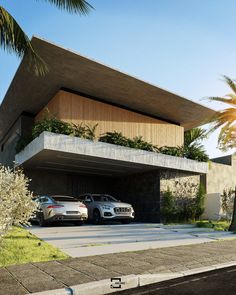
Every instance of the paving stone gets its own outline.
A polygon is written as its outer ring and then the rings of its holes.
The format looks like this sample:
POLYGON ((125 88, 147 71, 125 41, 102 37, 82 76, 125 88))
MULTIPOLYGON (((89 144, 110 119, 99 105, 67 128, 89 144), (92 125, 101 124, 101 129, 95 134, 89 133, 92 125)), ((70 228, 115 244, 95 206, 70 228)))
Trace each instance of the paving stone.
POLYGON ((55 280, 61 282, 66 285, 69 286, 74 285, 95 281, 95 277, 94 279, 93 277, 77 271, 69 270, 71 271, 63 271, 55 273, 55 280))
POLYGON ((67 261, 66 263, 62 263, 68 266, 92 277, 97 280, 107 279, 108 278, 115 277, 120 274, 118 273, 113 271, 107 270, 107 269, 100 266, 96 265, 92 263, 86 262, 75 261, 71 260, 72 261, 67 261))
POLYGON ((44 291, 49 290, 51 290, 63 288, 66 286, 60 282, 59 282, 55 280, 38 280, 36 277, 36 280, 32 280, 24 284, 25 288, 31 293, 44 291))
POLYGON ((20 265, 8 266, 7 268, 10 273, 15 277, 18 279, 21 279, 31 277, 46 277, 46 274, 36 267, 34 265, 30 264, 22 264, 24 265, 20 265))
POLYGON ((2 286, 2 284, 1 282, 0 289, 0 295, 24 295, 30 293, 28 292, 20 285, 13 285, 15 284, 11 285, 9 283, 6 287, 2 286))

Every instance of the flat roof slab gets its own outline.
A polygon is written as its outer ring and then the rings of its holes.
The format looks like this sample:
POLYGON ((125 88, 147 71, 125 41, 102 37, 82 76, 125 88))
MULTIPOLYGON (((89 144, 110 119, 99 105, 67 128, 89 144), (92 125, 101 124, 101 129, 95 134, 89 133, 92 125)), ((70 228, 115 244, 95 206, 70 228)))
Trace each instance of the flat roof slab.
POLYGON ((28 71, 28 67, 27 56, 23 59, 15 75, 0 107, 0 139, 5 135, 10 127, 22 112, 26 112, 35 115, 39 112, 60 89, 66 89, 88 95, 96 99, 123 107, 178 124, 182 126, 187 130, 200 125, 206 123, 207 119, 214 115, 215 111, 185 98, 134 77, 76 53, 36 37, 33 37, 32 43, 38 53, 48 65, 50 72, 44 77, 37 77, 28 71))
POLYGON ((193 160, 140 150, 101 142, 85 140, 80 138, 46 132, 43 132, 39 137, 35 139, 22 151, 16 155, 15 162, 19 165, 23 164, 26 168, 54 170, 59 171, 67 171, 77 173, 110 176, 116 176, 128 174, 139 173, 147 171, 162 169, 169 169, 189 172, 195 174, 206 174, 208 170, 208 164, 203 162, 198 162, 193 160))

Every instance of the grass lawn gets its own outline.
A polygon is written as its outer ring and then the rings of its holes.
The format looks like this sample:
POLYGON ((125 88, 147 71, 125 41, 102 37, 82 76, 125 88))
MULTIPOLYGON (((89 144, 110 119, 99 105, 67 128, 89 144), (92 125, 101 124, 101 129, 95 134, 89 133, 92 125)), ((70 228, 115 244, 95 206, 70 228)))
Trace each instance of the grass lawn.
POLYGON ((68 258, 69 256, 65 254, 58 249, 52 246, 41 240, 23 228, 18 227, 14 227, 7 235, 3 237, 2 241, 0 241, 0 267, 14 264, 18 264, 30 262, 34 262, 55 260, 59 260, 68 258))
POLYGON ((212 221, 206 220, 203 220, 196 222, 196 224, 198 227, 205 228, 213 228, 214 230, 223 231, 227 231, 230 225, 230 222, 226 221, 212 221))

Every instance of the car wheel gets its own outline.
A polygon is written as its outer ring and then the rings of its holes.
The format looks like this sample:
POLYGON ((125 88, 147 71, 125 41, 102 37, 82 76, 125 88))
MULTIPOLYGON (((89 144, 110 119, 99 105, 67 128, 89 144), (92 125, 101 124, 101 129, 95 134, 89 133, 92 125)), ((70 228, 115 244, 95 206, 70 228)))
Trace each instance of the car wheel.
POLYGON ((41 211, 38 216, 38 222, 41 227, 48 225, 47 224, 47 222, 45 220, 44 215, 41 211))
POLYGON ((100 224, 101 222, 101 217, 100 213, 98 209, 95 209, 93 212, 93 223, 96 224, 100 224))
POLYGON ((121 223, 124 224, 130 224, 131 222, 131 220, 122 220, 121 223))
POLYGON ((78 226, 82 226, 84 223, 84 221, 77 221, 73 222, 74 224, 74 225, 78 226))

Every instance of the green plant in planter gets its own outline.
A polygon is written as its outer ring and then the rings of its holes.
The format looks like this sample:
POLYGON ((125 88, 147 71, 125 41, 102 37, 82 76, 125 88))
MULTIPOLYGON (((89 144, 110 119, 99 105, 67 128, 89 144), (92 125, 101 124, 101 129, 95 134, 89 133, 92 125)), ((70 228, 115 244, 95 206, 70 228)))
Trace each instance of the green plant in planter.
POLYGON ((161 147, 157 150, 161 153, 168 155, 180 157, 183 157, 184 152, 183 151, 183 147, 173 147, 163 146, 165 147, 161 147))
POLYGON ((33 139, 33 137, 30 133, 30 135, 22 136, 20 136, 16 144, 15 149, 16 153, 18 153, 24 149, 33 139))
POLYGON ((96 136, 96 130, 98 126, 98 123, 92 126, 88 125, 85 125, 85 138, 91 140, 95 140, 96 136))
POLYGON ((85 138, 86 136, 86 128, 83 123, 83 122, 79 124, 78 125, 73 123, 72 122, 73 134, 76 138, 77 137, 85 138))
POLYGON ((32 134, 33 138, 35 138, 39 136, 43 131, 53 132, 54 133, 68 135, 73 135, 73 126, 69 123, 63 121, 56 118, 46 118, 41 121, 37 122, 34 126, 32 130, 32 134))
POLYGON ((129 147, 143 150, 150 151, 154 151, 155 149, 155 148, 152 144, 147 142, 143 140, 141 136, 137 137, 132 138, 134 139, 127 139, 128 145, 129 147))
POLYGON ((123 136, 121 132, 117 132, 115 131, 113 132, 108 132, 101 136, 100 135, 99 141, 107 143, 109 143, 124 146, 129 146, 128 141, 128 139, 124 136, 123 136))

